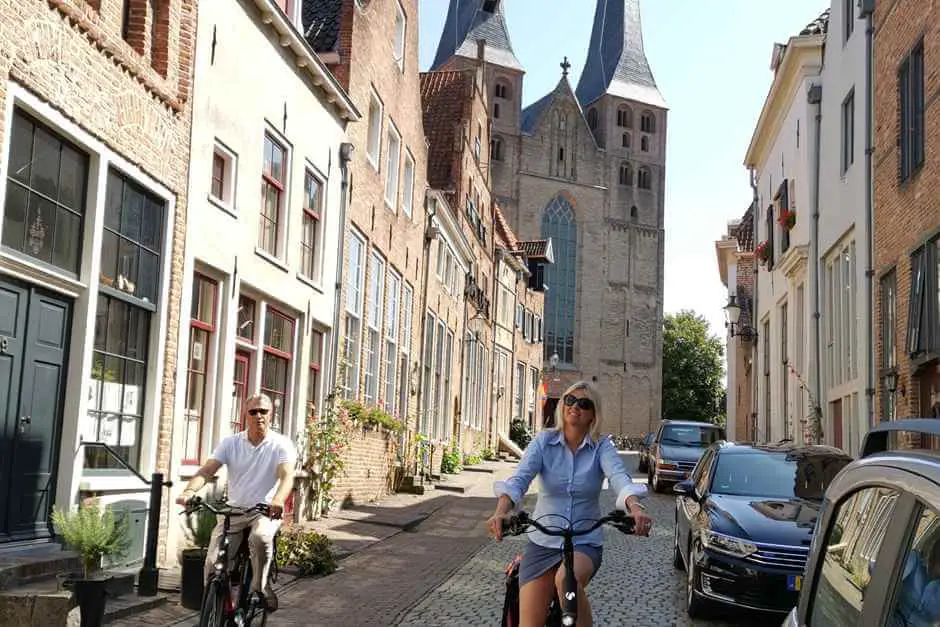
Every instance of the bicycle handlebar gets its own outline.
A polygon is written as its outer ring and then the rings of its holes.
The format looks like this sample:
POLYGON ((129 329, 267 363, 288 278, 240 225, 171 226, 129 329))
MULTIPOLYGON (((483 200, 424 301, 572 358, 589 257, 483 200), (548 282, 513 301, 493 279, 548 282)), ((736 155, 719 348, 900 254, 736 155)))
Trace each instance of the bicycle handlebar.
POLYGON ((575 525, 592 519, 586 519, 574 522, 568 521, 568 529, 559 528, 551 529, 531 518, 527 512, 521 511, 506 520, 502 520, 502 531, 504 535, 516 536, 526 532, 529 526, 534 527, 547 535, 559 537, 574 537, 588 534, 603 525, 609 523, 623 533, 629 535, 635 533, 635 522, 633 518, 621 510, 613 510, 611 513, 596 520, 590 527, 579 530, 574 529, 575 525))
POLYGON ((238 508, 223 504, 218 508, 211 505, 200 497, 194 496, 187 504, 184 510, 181 514, 190 514, 200 509, 205 509, 217 515, 221 515, 227 517, 242 516, 246 516, 256 512, 266 516, 270 516, 270 508, 268 504, 260 503, 248 508, 238 508))

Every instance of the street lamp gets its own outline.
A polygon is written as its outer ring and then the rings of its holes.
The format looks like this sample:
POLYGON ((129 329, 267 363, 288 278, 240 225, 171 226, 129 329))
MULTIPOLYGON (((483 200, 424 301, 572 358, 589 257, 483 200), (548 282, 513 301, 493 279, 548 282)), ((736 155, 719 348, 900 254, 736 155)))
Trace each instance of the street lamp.
POLYGON ((884 380, 885 387, 889 394, 894 395, 897 389, 898 381, 898 373, 892 370, 884 374, 883 378, 884 380))
POLYGON ((757 332, 751 327, 746 325, 735 328, 738 324, 740 319, 741 308, 736 301, 736 295, 730 293, 728 304, 724 307, 728 321, 728 325, 731 337, 739 336, 745 342, 751 341, 757 338, 757 332))
POLYGON ((557 381, 558 379, 556 375, 557 371, 557 367, 559 360, 559 356, 556 352, 551 355, 549 359, 549 364, 552 370, 553 377, 553 381, 557 381))

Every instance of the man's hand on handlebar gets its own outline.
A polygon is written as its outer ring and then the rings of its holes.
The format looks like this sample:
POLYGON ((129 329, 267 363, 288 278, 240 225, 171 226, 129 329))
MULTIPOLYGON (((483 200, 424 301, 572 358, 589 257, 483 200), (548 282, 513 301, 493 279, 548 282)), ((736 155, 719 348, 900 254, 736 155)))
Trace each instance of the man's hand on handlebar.
POLYGON ((490 533, 496 540, 501 541, 503 536, 503 526, 510 521, 513 516, 509 513, 502 514, 496 513, 487 520, 487 527, 490 533))
POLYGON ((284 504, 275 498, 271 502, 268 507, 268 512, 267 516, 272 519, 279 519, 282 517, 284 510, 284 504))
POLYGON ((195 495, 192 491, 188 490, 184 490, 177 498, 175 502, 179 505, 184 507, 188 507, 195 495))

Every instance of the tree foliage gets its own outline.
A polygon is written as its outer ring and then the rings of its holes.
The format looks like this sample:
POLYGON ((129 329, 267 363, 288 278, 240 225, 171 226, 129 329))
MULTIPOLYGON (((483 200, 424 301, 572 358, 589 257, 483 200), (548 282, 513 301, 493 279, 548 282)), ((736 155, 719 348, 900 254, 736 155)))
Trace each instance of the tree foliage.
POLYGON ((710 334, 706 319, 686 309, 676 314, 666 314, 664 322, 663 351, 662 413, 663 419, 679 419, 718 423, 725 414, 725 391, 721 381, 724 371, 722 359, 724 352, 723 344, 719 338, 710 334))

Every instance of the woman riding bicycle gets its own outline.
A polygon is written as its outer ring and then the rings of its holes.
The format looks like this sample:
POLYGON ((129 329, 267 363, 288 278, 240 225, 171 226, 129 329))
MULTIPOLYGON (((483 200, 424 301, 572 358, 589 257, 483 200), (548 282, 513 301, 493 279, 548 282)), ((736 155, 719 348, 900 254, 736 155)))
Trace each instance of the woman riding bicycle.
MULTIPOLYGON (((528 445, 514 474, 504 482, 497 482, 498 501, 495 513, 486 521, 490 531, 498 540, 502 538, 502 523, 510 517, 511 510, 519 504, 536 476, 540 477, 540 490, 533 518, 545 517, 543 524, 552 525, 601 518, 600 495, 604 478, 617 493, 617 506, 629 510, 635 521, 636 535, 648 536, 652 523, 638 499, 647 492, 644 484, 634 484, 609 437, 598 437, 602 418, 600 393, 593 384, 581 380, 569 387, 556 409, 555 427, 539 433, 528 445)), ((548 608, 555 588, 561 596, 564 577, 562 561, 562 539, 531 531, 519 571, 519 592, 520 627, 540 627, 545 624, 548 608)), ((574 569, 579 588, 578 627, 593 625, 590 605, 584 590, 599 568, 602 560, 603 530, 599 529, 575 539, 574 569)))

